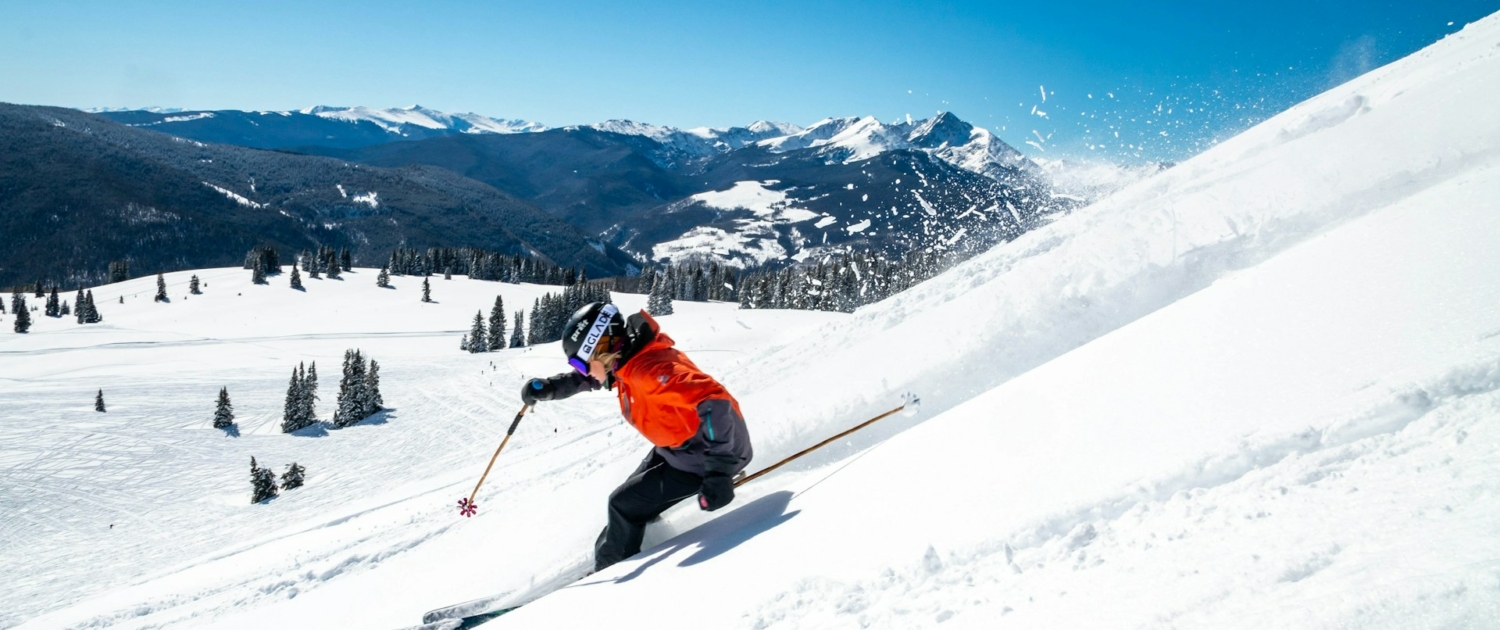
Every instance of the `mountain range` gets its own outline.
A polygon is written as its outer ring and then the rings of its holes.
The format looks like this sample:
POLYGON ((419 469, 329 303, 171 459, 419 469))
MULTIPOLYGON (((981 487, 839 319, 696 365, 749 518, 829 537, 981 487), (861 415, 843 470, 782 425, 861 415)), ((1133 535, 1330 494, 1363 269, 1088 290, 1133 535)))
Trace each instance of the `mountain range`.
POLYGON ((627 273, 648 263, 705 259, 746 267, 792 264, 831 252, 873 248, 898 257, 911 250, 978 251, 1016 235, 1087 199, 1054 189, 1053 175, 992 134, 947 112, 922 120, 883 122, 873 117, 827 118, 805 126, 761 120, 743 127, 681 129, 622 120, 563 127, 420 108, 312 107, 295 111, 80 111, 9 104, 0 109, 7 158, 0 161, 0 205, 8 233, 28 234, 0 262, 0 284, 50 278, 67 283, 100 276, 107 260, 131 259, 137 272, 231 263, 252 244, 263 242, 298 250, 317 245, 348 246, 369 265, 395 246, 466 245, 542 256, 597 276, 627 273))

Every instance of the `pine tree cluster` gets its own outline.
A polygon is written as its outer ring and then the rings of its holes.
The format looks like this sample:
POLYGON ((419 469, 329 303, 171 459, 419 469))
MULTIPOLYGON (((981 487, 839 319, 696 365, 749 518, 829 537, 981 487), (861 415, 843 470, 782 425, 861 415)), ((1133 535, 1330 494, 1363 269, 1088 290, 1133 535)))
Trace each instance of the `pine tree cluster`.
POLYGON ((285 400, 282 428, 283 433, 290 433, 311 426, 317 422, 315 405, 318 398, 317 393, 318 381, 315 362, 308 368, 301 364, 293 369, 285 400))
POLYGON ((252 504, 259 503, 278 495, 275 473, 268 469, 258 467, 256 460, 252 455, 251 468, 252 498, 252 504))
POLYGON ((305 473, 305 468, 293 461, 281 476, 281 490, 288 490, 303 486, 305 473))
POLYGON ((302 487, 305 479, 305 468, 295 462, 288 465, 286 470, 280 477, 280 484, 278 489, 277 478, 272 469, 259 467, 256 459, 252 456, 251 466, 252 504, 256 504, 279 495, 279 491, 284 491, 302 487))
POLYGON ((366 360, 359 350, 354 349, 346 351, 336 410, 333 419, 333 427, 342 428, 358 422, 383 409, 383 402, 379 389, 378 363, 371 358, 366 365, 366 360))
POLYGON ((315 252, 304 250, 299 254, 296 266, 300 266, 301 270, 308 273, 310 278, 316 279, 320 278, 320 274, 326 274, 329 279, 340 279, 342 271, 351 271, 352 255, 348 248, 334 248, 330 246, 319 246, 315 252))
POLYGON ((739 303, 742 309, 794 309, 851 312, 860 306, 877 302, 911 287, 934 276, 958 261, 958 254, 921 251, 910 252, 902 260, 891 260, 879 252, 862 251, 828 256, 816 264, 747 273, 741 279, 739 303))
MULTIPOLYGON (((638 277, 636 291, 651 294, 661 293, 667 300, 733 302, 739 299, 740 272, 736 268, 716 263, 690 262, 646 267, 638 277)), ((622 283, 616 286, 617 290, 626 290, 622 283)))
POLYGON ((517 255, 507 255, 476 248, 435 248, 422 251, 415 248, 396 248, 390 255, 387 267, 391 274, 425 276, 437 273, 466 275, 471 279, 515 283, 524 282, 569 286, 586 280, 582 270, 561 267, 542 259, 517 255))
POLYGON ((77 293, 74 301, 75 305, 74 313, 78 324, 83 324, 98 323, 103 321, 102 317, 95 306, 91 290, 86 291, 80 287, 77 293))
POLYGON ((593 302, 612 302, 612 294, 602 283, 592 282, 566 287, 561 295, 548 293, 535 300, 531 311, 526 340, 528 345, 547 343, 561 339, 563 327, 574 312, 586 304, 593 302))
POLYGON ((234 425, 234 418, 233 409, 227 391, 227 387, 222 387, 218 397, 213 420, 213 427, 219 429, 228 429, 234 425))
POLYGON ((275 275, 281 271, 278 251, 274 248, 269 246, 255 246, 246 254, 243 269, 259 270, 261 275, 275 275))
POLYGON ((108 264, 108 278, 109 283, 115 283, 124 281, 129 279, 129 265, 128 260, 123 260, 119 261, 113 261, 108 264))

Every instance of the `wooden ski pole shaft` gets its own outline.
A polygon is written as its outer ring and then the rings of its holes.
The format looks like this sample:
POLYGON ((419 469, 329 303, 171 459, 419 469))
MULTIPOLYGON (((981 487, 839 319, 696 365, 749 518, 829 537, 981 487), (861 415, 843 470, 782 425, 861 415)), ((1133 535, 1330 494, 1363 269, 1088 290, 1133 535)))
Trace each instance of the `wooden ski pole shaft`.
MULTIPOLYGON (((500 444, 497 448, 485 470, 466 502, 460 502, 462 512, 465 506, 475 506, 474 500, 478 491, 482 485, 501 451, 502 451, 518 426, 520 421, 530 406, 524 406, 516 415, 505 436, 500 444)), ((472 510, 465 514, 472 514, 472 510)))
POLYGON ((914 406, 918 399, 913 398, 897 407, 880 414, 856 426, 824 440, 815 445, 803 450, 753 474, 741 478, 735 481, 734 486, 738 487, 772 471, 794 460, 828 444, 842 438, 885 418, 900 412, 910 406, 914 406))

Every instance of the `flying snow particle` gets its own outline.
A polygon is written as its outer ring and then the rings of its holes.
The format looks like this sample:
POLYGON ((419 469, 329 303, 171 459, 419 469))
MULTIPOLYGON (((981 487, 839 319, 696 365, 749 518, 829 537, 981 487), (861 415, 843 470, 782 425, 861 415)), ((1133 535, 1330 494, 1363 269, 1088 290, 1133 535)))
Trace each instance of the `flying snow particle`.
POLYGON ((1042 102, 1045 103, 1047 94, 1044 85, 1039 86, 1042 98, 1042 102))

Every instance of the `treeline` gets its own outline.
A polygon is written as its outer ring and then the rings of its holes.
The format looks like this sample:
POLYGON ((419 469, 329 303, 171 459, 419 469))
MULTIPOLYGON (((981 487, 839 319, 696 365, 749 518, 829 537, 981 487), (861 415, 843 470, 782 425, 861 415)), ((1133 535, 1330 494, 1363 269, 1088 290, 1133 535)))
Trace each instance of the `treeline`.
POLYGON ((472 353, 495 351, 506 348, 547 343, 561 339, 562 328, 573 313, 586 304, 593 302, 612 302, 613 298, 605 280, 581 283, 566 287, 560 295, 549 292, 535 300, 527 321, 526 313, 520 310, 515 312, 510 334, 507 339, 505 309, 502 297, 497 296, 487 321, 482 311, 476 312, 468 333, 461 339, 460 350, 472 353))
POLYGON ((911 287, 936 275, 958 261, 954 254, 917 251, 911 252, 899 260, 892 260, 882 253, 871 250, 829 255, 817 263, 779 269, 750 272, 742 276, 739 295, 740 307, 746 309, 793 309, 850 312, 861 306, 877 302, 911 287))
POLYGON ((530 256, 508 255, 471 247, 432 247, 424 251, 413 248, 398 248, 393 250, 385 267, 391 274, 424 276, 438 274, 449 276, 456 274, 466 275, 472 279, 517 283, 521 282, 570 286, 586 281, 586 276, 581 269, 561 267, 547 260, 530 256))

